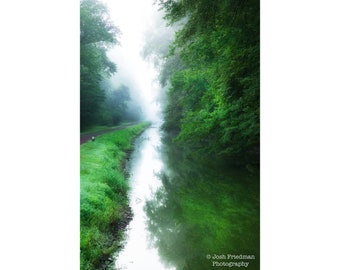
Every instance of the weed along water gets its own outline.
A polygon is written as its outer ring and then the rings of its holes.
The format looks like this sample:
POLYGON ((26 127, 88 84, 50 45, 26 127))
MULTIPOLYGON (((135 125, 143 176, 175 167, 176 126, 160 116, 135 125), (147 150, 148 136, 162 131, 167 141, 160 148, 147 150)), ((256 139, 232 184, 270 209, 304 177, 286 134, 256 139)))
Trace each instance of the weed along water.
POLYGON ((196 157, 189 151, 175 147, 171 141, 161 140, 159 127, 149 127, 136 141, 135 148, 128 165, 130 176, 129 182, 130 186, 129 200, 134 216, 125 233, 125 239, 120 253, 112 255, 114 262, 106 269, 147 269, 154 270, 171 269, 184 270, 189 269, 202 270, 213 269, 217 267, 258 270, 259 266, 259 172, 255 167, 250 170, 245 167, 228 167, 224 162, 213 157, 204 156, 196 157))

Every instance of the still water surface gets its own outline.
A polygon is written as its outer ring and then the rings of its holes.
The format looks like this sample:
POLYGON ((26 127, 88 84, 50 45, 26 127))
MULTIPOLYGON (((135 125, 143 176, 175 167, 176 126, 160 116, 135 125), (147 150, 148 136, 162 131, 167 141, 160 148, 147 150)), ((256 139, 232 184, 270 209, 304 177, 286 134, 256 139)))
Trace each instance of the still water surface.
POLYGON ((156 248, 151 246, 149 234, 147 228, 147 218, 144 209, 147 200, 152 199, 152 195, 161 185, 161 181, 157 176, 161 171, 163 167, 163 163, 161 159, 160 152, 161 143, 159 129, 158 127, 151 127, 144 132, 136 141, 135 148, 128 166, 130 174, 130 185, 131 189, 129 195, 130 205, 134 214, 134 216, 127 229, 126 234, 126 242, 124 247, 117 257, 114 269, 127 269, 131 270, 150 269, 154 270, 171 269, 164 266, 161 261, 156 248))
POLYGON ((129 165, 131 190, 129 195, 134 217, 128 227, 126 234, 126 242, 123 249, 118 255, 114 269, 141 269, 160 270, 164 269, 191 270, 203 270, 220 268, 255 270, 259 269, 259 171, 253 168, 251 172, 245 168, 233 168, 214 158, 201 156, 197 157, 190 152, 179 148, 168 142, 162 143, 159 127, 151 127, 142 134, 136 142, 136 147, 129 165), (229 255, 236 256, 243 255, 250 256, 256 259, 226 259, 229 255), (233 266, 229 263, 239 264, 233 266))

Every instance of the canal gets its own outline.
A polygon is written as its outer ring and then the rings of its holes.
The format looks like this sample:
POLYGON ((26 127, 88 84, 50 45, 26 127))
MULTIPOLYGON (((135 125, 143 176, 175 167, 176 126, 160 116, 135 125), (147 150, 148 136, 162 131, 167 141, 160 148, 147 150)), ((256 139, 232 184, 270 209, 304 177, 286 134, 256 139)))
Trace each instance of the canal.
POLYGON ((216 267, 244 269, 259 269, 259 232, 260 228, 259 219, 259 170, 254 166, 241 167, 229 166, 222 161, 215 157, 203 156, 198 157, 189 151, 176 146, 170 141, 162 141, 159 125, 154 125, 146 130, 136 141, 135 148, 128 165, 131 189, 129 195, 130 203, 134 216, 125 233, 124 247, 119 254, 114 255, 115 265, 111 265, 109 269, 148 269, 155 270, 170 269, 185 270, 190 269, 199 270, 216 269, 216 267))

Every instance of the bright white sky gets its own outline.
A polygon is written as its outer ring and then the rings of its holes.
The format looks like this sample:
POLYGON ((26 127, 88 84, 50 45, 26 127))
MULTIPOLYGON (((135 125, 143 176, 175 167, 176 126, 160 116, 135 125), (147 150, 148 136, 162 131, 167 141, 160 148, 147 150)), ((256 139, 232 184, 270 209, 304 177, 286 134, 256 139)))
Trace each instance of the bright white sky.
POLYGON ((141 104, 142 108, 148 119, 157 121, 160 114, 160 106, 154 101, 159 91, 159 86, 156 82, 156 72, 151 64, 146 62, 141 55, 144 44, 145 35, 145 31, 152 25, 152 21, 155 16, 159 16, 157 6, 153 5, 153 0, 101 0, 106 3, 110 11, 111 18, 115 25, 119 27, 122 33, 119 39, 121 45, 113 48, 109 54, 112 61, 117 64, 118 72, 112 77, 115 84, 126 84, 130 89, 132 97, 138 100, 141 104))

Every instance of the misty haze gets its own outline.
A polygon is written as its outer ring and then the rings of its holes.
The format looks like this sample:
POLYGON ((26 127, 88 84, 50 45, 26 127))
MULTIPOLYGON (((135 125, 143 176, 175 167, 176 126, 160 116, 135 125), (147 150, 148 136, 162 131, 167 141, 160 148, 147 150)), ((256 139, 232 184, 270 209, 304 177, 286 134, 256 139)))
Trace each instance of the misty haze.
POLYGON ((260 126, 259 121, 260 101, 259 38, 259 1, 188 0, 80 0, 80 233, 80 270, 102 269, 199 270, 214 269, 218 266, 244 268, 256 270, 260 268, 259 207, 260 126))

